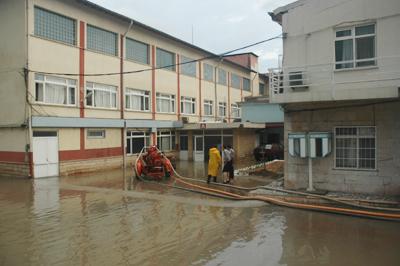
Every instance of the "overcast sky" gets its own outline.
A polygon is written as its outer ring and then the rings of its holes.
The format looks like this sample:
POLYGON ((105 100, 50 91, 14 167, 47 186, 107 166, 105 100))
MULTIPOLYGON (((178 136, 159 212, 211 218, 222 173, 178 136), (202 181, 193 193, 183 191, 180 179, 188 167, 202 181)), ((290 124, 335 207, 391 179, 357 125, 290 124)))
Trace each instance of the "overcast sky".
MULTIPOLYGON (((93 2, 111 10, 117 12, 188 42, 192 43, 192 25, 195 45, 214 53, 221 53, 269 38, 281 34, 281 28, 277 23, 273 22, 267 12, 271 12, 276 8, 294 1, 295 0, 112 0, 90 0, 93 2)), ((277 66, 278 55, 282 53, 281 39, 272 41, 242 51, 253 52, 259 56, 259 72, 266 72, 268 68, 277 66)))

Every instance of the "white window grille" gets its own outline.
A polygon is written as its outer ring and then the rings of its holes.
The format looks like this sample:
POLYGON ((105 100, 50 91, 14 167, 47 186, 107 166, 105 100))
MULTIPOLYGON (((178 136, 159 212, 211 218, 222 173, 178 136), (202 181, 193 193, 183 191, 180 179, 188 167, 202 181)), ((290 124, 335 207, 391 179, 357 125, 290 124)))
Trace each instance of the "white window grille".
POLYGON ((181 96, 181 110, 182 114, 195 114, 196 101, 195 98, 189 97, 187 97, 181 96))
POLYGON ((157 108, 157 112, 162 113, 175 113, 175 95, 169 94, 165 94, 157 93, 156 96, 157 108))
POLYGON ((96 107, 103 108, 116 108, 117 106, 117 87, 113 86, 95 83, 90 82, 86 82, 86 106, 96 107))
POLYGON ((126 38, 126 58, 130 60, 136 61, 145 64, 149 64, 149 45, 142 42, 138 41, 128 38, 126 38))
POLYGON ((371 170, 376 169, 376 127, 337 127, 335 130, 335 168, 352 169, 367 169, 371 170))
POLYGON ((163 151, 170 151, 175 149, 175 132, 171 131, 158 131, 157 134, 157 144, 160 150, 161 149, 163 151))
POLYGON ((41 37, 65 43, 72 45, 76 45, 76 22, 75 20, 41 8, 36 6, 34 8, 34 34, 41 37))
POLYGON ((148 91, 133 89, 128 88, 126 89, 125 98, 125 103, 126 109, 130 110, 141 111, 149 111, 150 109, 150 92, 148 91))
POLYGON ((376 65, 375 50, 376 50, 375 31, 375 24, 370 24, 366 25, 354 26, 353 27, 336 30, 335 49, 335 53, 336 69, 343 69, 363 67, 376 65))
POLYGON ((35 74, 35 101, 37 102, 51 104, 69 105, 74 106, 76 105, 76 80, 44 75, 40 74, 35 74))
POLYGON ((196 77, 197 69, 197 62, 192 62, 190 61, 194 61, 194 59, 188 57, 182 56, 181 57, 181 72, 182 74, 194 77, 196 77), (190 62, 192 63, 188 63, 188 62, 190 62))
POLYGON ((87 49, 99 52, 106 54, 113 55, 115 56, 118 55, 118 41, 117 34, 91 25, 87 25, 87 49))
POLYGON ((212 116, 213 114, 213 101, 209 100, 204 100, 204 115, 207 116, 212 116))
POLYGON ((234 103, 235 104, 231 104, 231 109, 232 117, 235 118, 239 118, 241 117, 240 112, 240 106, 239 108, 238 104, 234 103))
POLYGON ((127 131, 127 142, 126 153, 129 154, 135 154, 140 153, 140 152, 143 148, 144 147, 150 146, 150 133, 148 132, 134 131, 127 131))
POLYGON ((219 110, 219 117, 226 117, 226 102, 219 102, 218 108, 219 110))

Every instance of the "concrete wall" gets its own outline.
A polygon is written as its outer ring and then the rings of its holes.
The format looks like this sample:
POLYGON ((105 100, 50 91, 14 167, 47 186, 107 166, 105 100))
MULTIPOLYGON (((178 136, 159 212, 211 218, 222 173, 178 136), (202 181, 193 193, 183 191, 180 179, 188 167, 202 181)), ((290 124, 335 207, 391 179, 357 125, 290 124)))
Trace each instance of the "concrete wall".
POLYGON ((25 99, 26 95, 26 89, 24 79, 24 68, 26 65, 26 34, 25 27, 26 23, 25 19, 25 1, 3 0, 0 3, 0 34, 1 38, 0 45, 0 126, 4 126, 9 125, 14 126, 18 126, 24 122, 26 117, 25 113, 26 111, 25 99))
POLYGON ((400 45, 400 4, 398 0, 386 0, 382 1, 366 0, 343 1, 339 0, 326 1, 318 0, 307 0, 283 14, 282 25, 282 31, 288 35, 283 41, 283 67, 285 75, 293 71, 305 71, 305 82, 309 88, 304 90, 292 90, 289 85, 287 76, 284 85, 286 85, 284 94, 271 95, 272 102, 280 103, 363 99, 390 98, 399 96, 398 88, 400 84, 396 70, 400 68, 400 45), (342 28, 368 23, 376 23, 376 34, 375 38, 377 65, 372 67, 349 69, 335 70, 335 30, 342 28))
POLYGON ((293 157, 288 154, 288 148, 287 137, 289 132, 334 132, 334 127, 339 126, 376 126, 376 142, 377 148, 376 152, 377 164, 376 170, 345 170, 335 169, 334 154, 334 144, 332 147, 332 153, 325 158, 313 160, 313 178, 315 188, 324 190, 350 192, 353 193, 366 193, 382 195, 399 195, 400 191, 400 121, 397 117, 400 111, 400 105, 398 101, 393 103, 377 104, 361 107, 335 108, 328 110, 318 110, 311 112, 294 112, 285 114, 285 187, 292 189, 306 188, 308 184, 308 160, 293 157))

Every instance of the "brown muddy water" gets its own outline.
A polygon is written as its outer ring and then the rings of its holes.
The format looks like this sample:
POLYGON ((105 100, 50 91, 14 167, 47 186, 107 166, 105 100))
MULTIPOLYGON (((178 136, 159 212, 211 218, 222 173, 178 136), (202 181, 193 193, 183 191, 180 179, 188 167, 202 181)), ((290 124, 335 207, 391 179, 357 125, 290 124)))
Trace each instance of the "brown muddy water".
MULTIPOLYGON (((254 202, 233 202, 160 186, 156 184, 145 184, 132 179, 129 172, 124 176, 120 170, 97 174, 73 177, 37 179, 33 180, 0 178, 0 265, 400 265, 400 223, 373 220, 283 208, 254 202)), ((182 164, 177 166, 182 174, 194 177, 204 177, 204 167, 200 164, 182 164)), ((240 184, 256 185, 260 182, 245 178, 239 178, 235 181, 240 184)))

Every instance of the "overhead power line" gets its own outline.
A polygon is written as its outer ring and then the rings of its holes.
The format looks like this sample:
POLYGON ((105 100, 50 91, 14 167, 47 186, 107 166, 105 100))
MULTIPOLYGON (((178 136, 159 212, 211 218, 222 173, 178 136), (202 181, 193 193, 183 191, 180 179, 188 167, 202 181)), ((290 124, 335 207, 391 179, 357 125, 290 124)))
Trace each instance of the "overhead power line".
POLYGON ((34 72, 39 74, 52 75, 76 76, 84 76, 88 77, 97 76, 104 76, 121 75, 139 73, 155 70, 162 69, 193 63, 209 59, 221 58, 222 60, 226 56, 232 53, 248 48, 264 43, 268 42, 273 40, 282 38, 282 34, 277 35, 277 36, 260 41, 241 47, 216 55, 212 55, 189 61, 177 63, 160 67, 154 67, 137 70, 132 71, 101 73, 82 74, 76 73, 69 73, 53 72, 49 72, 37 71, 28 69, 29 72, 34 72))

